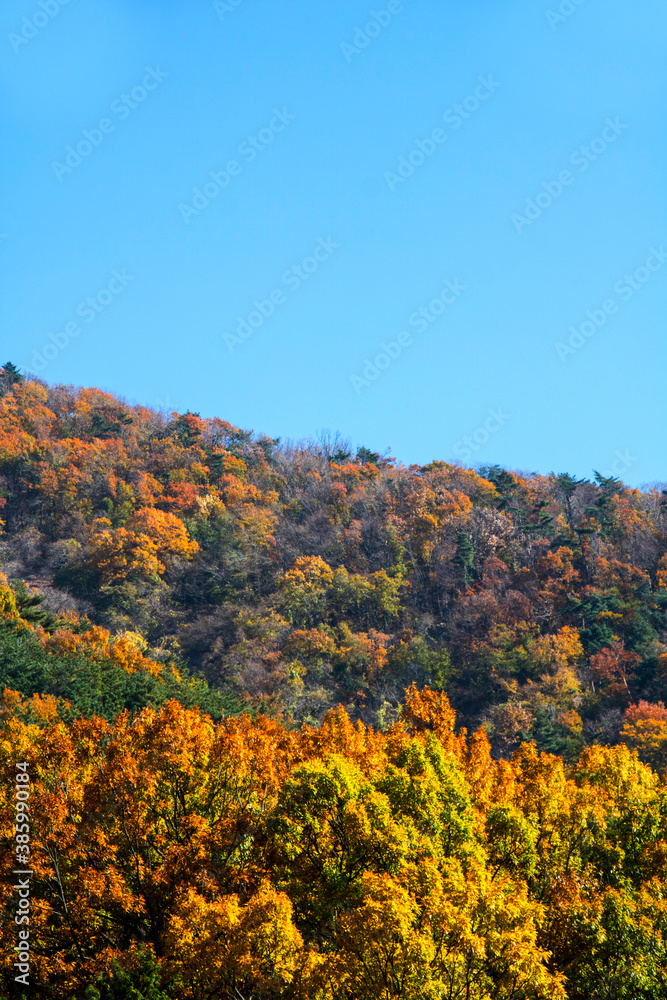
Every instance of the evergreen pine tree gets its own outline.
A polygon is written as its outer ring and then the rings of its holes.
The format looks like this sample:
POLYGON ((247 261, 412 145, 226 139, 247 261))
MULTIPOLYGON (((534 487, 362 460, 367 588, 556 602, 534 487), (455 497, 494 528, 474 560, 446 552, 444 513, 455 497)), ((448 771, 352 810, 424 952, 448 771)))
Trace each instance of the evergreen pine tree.
POLYGON ((0 395, 10 390, 13 386, 24 382, 25 378, 17 367, 8 361, 0 370, 0 395))
POLYGON ((462 530, 458 535, 457 549, 453 561, 461 569, 465 586, 469 586, 476 578, 476 574, 474 562, 474 549, 469 535, 462 530))

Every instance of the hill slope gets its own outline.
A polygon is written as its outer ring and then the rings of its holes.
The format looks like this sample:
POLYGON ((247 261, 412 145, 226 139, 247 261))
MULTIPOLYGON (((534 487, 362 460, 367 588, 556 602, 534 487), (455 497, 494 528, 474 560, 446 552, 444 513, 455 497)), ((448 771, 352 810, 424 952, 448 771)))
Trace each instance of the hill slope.
MULTIPOLYGON (((667 760, 667 712, 662 706, 667 686, 667 502, 660 490, 642 493, 608 478, 580 482, 567 475, 522 475, 495 468, 475 472, 442 462, 406 468, 363 448, 353 455, 337 442, 285 447, 220 420, 132 407, 101 391, 23 381, 7 368, 0 384, 0 511, 4 523, 0 567, 11 581, 23 580, 46 597, 42 638, 95 625, 117 638, 128 632, 143 639, 146 657, 166 670, 199 673, 225 705, 287 714, 295 720, 316 722, 338 702, 363 721, 386 727, 395 718, 406 687, 413 683, 444 689, 466 727, 486 726, 496 755, 506 756, 525 738, 571 759, 585 743, 626 741, 658 768, 667 760)), ((9 677, 6 656, 3 681, 23 694, 60 693, 30 674, 9 677)), ((155 692, 127 704, 158 703, 155 692)), ((31 586, 19 599, 26 608, 31 586)))

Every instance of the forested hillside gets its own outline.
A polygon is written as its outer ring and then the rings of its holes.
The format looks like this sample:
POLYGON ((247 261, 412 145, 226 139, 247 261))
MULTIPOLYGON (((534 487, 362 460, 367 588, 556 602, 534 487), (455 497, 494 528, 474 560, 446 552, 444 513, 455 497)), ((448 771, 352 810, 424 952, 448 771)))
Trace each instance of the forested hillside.
POLYGON ((445 691, 468 729, 484 725, 497 755, 507 756, 524 738, 570 759, 586 744, 625 741, 656 767, 664 766, 667 750, 667 498, 658 488, 644 494, 612 479, 577 480, 566 474, 538 476, 490 468, 475 472, 442 462, 404 468, 364 448, 351 455, 338 441, 285 447, 220 420, 133 408, 100 391, 22 381, 11 367, 3 377, 0 409, 1 561, 22 617, 35 627, 18 639, 5 633, 1 681, 25 695, 48 694, 75 699, 75 709, 112 718, 118 709, 156 703, 181 680, 184 704, 201 704, 217 718, 226 711, 266 711, 297 722, 319 722, 327 710, 341 703, 353 717, 384 728, 396 718, 404 689, 412 683, 445 691), (99 668, 131 648, 155 669, 111 689, 117 672, 99 668), (92 681, 86 650, 96 650, 97 680, 92 681))
MULTIPOLYGON (((31 996, 103 1000, 667 1000, 667 802, 664 777, 667 755, 667 497, 659 487, 644 493, 611 479, 466 469, 444 462, 406 468, 363 447, 354 451, 337 439, 287 446, 194 413, 163 415, 100 392, 27 380, 9 364, 0 373, 0 743, 1 911, 3 939, 15 937, 14 868, 30 865, 31 996), (14 840, 17 780, 31 831, 14 840)), ((3 998, 28 995, 15 981, 14 951, 3 951, 3 998)))

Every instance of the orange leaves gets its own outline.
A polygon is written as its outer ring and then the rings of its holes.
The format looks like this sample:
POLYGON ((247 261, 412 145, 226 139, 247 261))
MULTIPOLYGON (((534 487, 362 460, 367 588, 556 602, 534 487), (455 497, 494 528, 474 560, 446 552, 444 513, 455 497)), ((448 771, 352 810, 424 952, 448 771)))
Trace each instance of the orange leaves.
POLYGON ((626 711, 625 716, 626 722, 635 723, 642 720, 649 720, 659 722, 667 722, 667 709, 662 701, 654 704, 642 700, 636 705, 630 705, 626 711))
POLYGON ((247 476, 247 468, 245 462, 239 458, 229 453, 224 453, 222 461, 222 465, 226 475, 222 477, 224 481, 231 489, 233 486, 232 479, 237 479, 241 482, 245 483, 247 476))
POLYGON ((155 546, 148 541, 148 546, 140 546, 139 541, 133 533, 122 527, 111 532, 111 522, 107 519, 98 519, 93 523, 94 533, 89 544, 89 565, 99 576, 101 587, 121 583, 130 576, 135 574, 142 578, 149 579, 158 575, 160 564, 156 556, 155 546))
POLYGON ((567 595, 579 581, 579 572, 573 568, 574 553, 572 549, 566 546, 562 546, 557 549, 548 551, 538 560, 537 569, 540 576, 545 593, 551 595, 561 603, 566 599, 567 595))
POLYGON ((175 557, 190 559, 199 549, 198 544, 189 537, 187 530, 180 519, 169 513, 145 507, 136 513, 127 523, 127 528, 111 529, 111 523, 106 519, 98 519, 94 524, 95 531, 89 545, 89 564, 99 575, 102 586, 119 583, 133 575, 147 580, 163 574, 167 571, 167 563, 175 557))
POLYGON ((282 656, 295 657, 302 660, 316 660, 321 657, 330 657, 335 649, 335 640, 323 630, 313 629, 311 630, 295 630, 284 645, 282 649, 282 656))
POLYGON ((203 492, 200 487, 192 483, 184 482, 182 483, 172 483, 168 488, 162 500, 162 504, 176 511, 182 515, 196 515, 200 510, 200 498, 203 492))
POLYGON ((489 481, 470 469, 466 469, 440 461, 436 461, 423 467, 421 471, 428 479, 439 484, 446 489, 457 491, 464 494, 477 503, 487 505, 497 499, 497 492, 495 486, 489 481))
POLYGON ((560 712, 558 716, 559 723, 567 730, 573 734, 580 735, 582 731, 583 727, 581 716, 575 711, 571 709, 569 710, 560 712))
POLYGON ((602 588, 617 588, 624 596, 632 597, 634 590, 643 584, 649 584, 649 574, 631 564, 617 559, 598 557, 593 562, 593 574, 596 584, 602 588))
MULTIPOLYGON (((41 704, 42 728, 5 715, 0 743, 0 765, 7 771, 18 752, 30 761, 32 839, 35 898, 32 929, 41 985, 55 995, 81 993, 116 957, 126 969, 134 968, 136 939, 152 950, 161 986, 181 979, 175 994, 185 1000, 247 996, 328 1000, 452 997, 565 1000, 563 967, 582 996, 596 994, 576 977, 573 952, 591 965, 602 944, 617 957, 649 945, 661 957, 665 880, 658 780, 626 747, 587 749, 571 778, 560 760, 524 744, 512 763, 492 761, 484 734, 455 736, 455 715, 443 694, 411 688, 401 724, 384 734, 351 720, 341 708, 329 713, 321 727, 287 731, 276 719, 240 717, 219 724, 174 702, 109 725, 98 719, 63 725, 41 704)), ((666 708, 639 704, 625 721, 663 720, 666 708)), ((294 637, 295 649, 318 650, 319 637, 303 630, 294 637)), ((8 784, 0 784, 0 816, 5 830, 9 813, 8 784)), ((0 901, 9 903, 11 880, 0 880, 0 901)), ((89 640, 101 647, 105 638, 98 633, 89 640)))
POLYGON ((654 704, 641 700, 638 704, 628 706, 625 715, 625 721, 621 734, 621 740, 631 749, 637 752, 641 760, 662 774, 667 766, 667 709, 662 702, 654 704))
POLYGON ((390 636, 372 629, 367 633, 353 633, 344 622, 340 629, 340 638, 333 659, 339 670, 349 672, 352 676, 360 678, 368 682, 377 682, 381 677, 386 667, 388 659, 387 646, 390 640, 390 636))
POLYGON ((448 529, 455 530, 465 526, 474 504, 467 494, 457 489, 451 490, 445 485, 449 478, 447 473, 437 471, 422 477, 412 476, 401 483, 400 491, 393 505, 396 517, 404 524, 406 532, 412 537, 420 558, 427 562, 431 559, 435 546, 442 540, 441 535, 448 529))
POLYGON ((446 751, 453 753, 462 759, 465 746, 465 730, 457 737, 454 732, 456 715, 446 695, 426 688, 420 691, 414 684, 405 692, 405 700, 400 719, 409 733, 419 733, 430 730, 435 733, 446 751))
POLYGON ((154 543, 161 554, 176 555, 189 558, 198 551, 198 544, 191 540, 183 523, 174 515, 149 508, 144 508, 136 513, 128 523, 128 527, 139 536, 146 536, 154 543))
POLYGON ((277 516, 270 508, 277 502, 278 496, 274 491, 261 492, 256 486, 247 484, 235 476, 227 473, 220 479, 220 494, 234 518, 235 530, 241 538, 251 545, 260 549, 275 546, 275 541, 272 534, 278 520, 277 516))
POLYGON ((222 476, 220 483, 221 493, 227 505, 231 508, 238 508, 244 506, 269 506, 275 503, 279 497, 274 491, 261 492, 256 486, 247 484, 235 475, 227 474, 222 476))
POLYGON ((534 720, 533 716, 520 702, 507 703, 494 706, 491 712, 491 724, 493 731, 494 741, 505 751, 516 748, 517 744, 526 739, 531 730, 534 720))
POLYGON ((617 520, 623 532, 630 534, 637 529, 649 526, 649 520, 646 511, 641 509, 640 504, 642 495, 638 489, 626 490, 623 494, 615 496, 611 499, 611 505, 617 520))
MULTIPOLYGON (((135 632, 112 633, 71 616, 67 622, 0 580, 0 611, 8 638, 0 658, 24 696, 6 690, 1 709, 0 753, 6 772, 19 751, 35 766, 36 961, 46 995, 81 996, 114 956, 134 975, 137 941, 145 942, 156 968, 155 991, 179 998, 271 996, 277 1000, 559 998, 566 966, 574 996, 607 995, 600 983, 577 978, 573 952, 588 969, 605 967, 605 955, 623 955, 620 927, 639 954, 642 933, 651 940, 641 959, 664 964, 661 922, 654 915, 664 878, 667 838, 656 776, 639 762, 663 769, 667 750, 667 709, 642 702, 627 709, 619 748, 587 751, 577 766, 570 763, 585 738, 616 738, 629 690, 657 701, 667 664, 660 655, 667 584, 662 500, 563 477, 518 476, 490 468, 496 484, 448 463, 393 469, 367 451, 339 463, 311 447, 281 447, 195 413, 168 418, 97 392, 36 385, 6 392, 0 402, 0 501, 11 568, 46 586, 46 574, 58 573, 48 606, 72 606, 85 599, 91 615, 118 625, 132 622, 182 652, 227 690, 209 693, 215 711, 243 700, 295 716, 285 725, 271 717, 225 719, 221 725, 176 703, 120 716, 112 726, 99 720, 62 721, 74 714, 51 697, 24 697, 35 689, 67 692, 71 680, 75 710, 110 712, 177 694, 186 704, 200 698, 196 682, 173 682, 135 632), (493 738, 458 731, 452 704, 460 705, 467 725, 483 720, 493 738), (531 733, 541 746, 561 750, 569 764, 526 745, 504 760, 531 733), (401 690, 414 680, 445 688, 452 698, 412 683, 401 715, 401 690), (315 723, 338 699, 353 706, 353 719, 339 706, 315 723), (629 653, 612 633, 622 635, 637 653, 629 653)), ((630 980, 625 992, 652 997, 657 979, 630 980)), ((1 832, 6 836, 10 786, 0 785, 1 832)))
POLYGON ((42 438, 49 434, 55 415, 46 407, 47 393, 44 387, 34 382, 16 383, 11 390, 0 399, 0 463, 8 462, 12 463, 39 453, 42 438))
POLYGON ((340 754, 361 768, 368 774, 382 765, 384 740, 383 735, 360 723, 353 724, 344 708, 340 706, 327 712, 320 727, 304 727, 300 735, 299 744, 307 758, 323 756, 329 753, 340 754))
POLYGON ((15 427, 10 427, 6 429, 3 427, 0 431, 0 463, 14 463, 21 459, 26 459, 32 455, 37 449, 37 442, 27 433, 15 427))
POLYGON ((94 627, 89 630, 78 634, 68 630, 59 629, 50 636, 45 637, 43 644, 46 650, 61 656, 83 656, 92 661, 100 659, 110 660, 121 669, 128 673, 143 670, 154 676, 159 676, 163 670, 162 666, 144 655, 146 644, 142 637, 132 632, 125 632, 113 638, 107 630, 100 627, 94 627))

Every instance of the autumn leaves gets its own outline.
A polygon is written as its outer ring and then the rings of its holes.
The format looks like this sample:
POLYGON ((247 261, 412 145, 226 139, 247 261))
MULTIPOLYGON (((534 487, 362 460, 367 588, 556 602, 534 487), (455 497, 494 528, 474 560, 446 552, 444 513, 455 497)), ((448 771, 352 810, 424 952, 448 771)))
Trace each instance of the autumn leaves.
MULTIPOLYGON (((454 735, 455 716, 443 694, 409 691, 403 720, 384 735, 351 721, 342 710, 330 714, 321 727, 290 731, 269 718, 237 718, 220 724, 174 703, 108 724, 95 720, 37 725, 6 718, 0 746, 4 769, 11 769, 17 751, 29 762, 33 776, 31 865, 34 870, 33 974, 48 996, 73 997, 98 977, 109 978, 114 961, 133 980, 148 948, 152 972, 171 998, 317 998, 321 1000, 459 997, 505 1000, 620 996, 621 983, 632 983, 633 997, 660 997, 665 905, 663 793, 654 774, 624 748, 587 750, 570 774, 559 760, 525 745, 512 763, 492 761, 484 734, 454 735)), ((5 782, 1 815, 7 824, 11 811, 5 782)))

